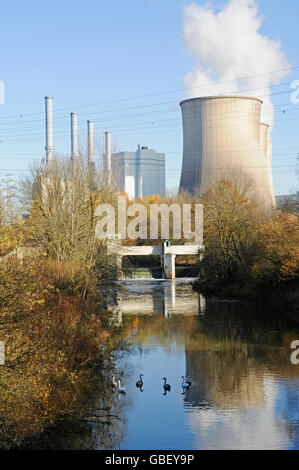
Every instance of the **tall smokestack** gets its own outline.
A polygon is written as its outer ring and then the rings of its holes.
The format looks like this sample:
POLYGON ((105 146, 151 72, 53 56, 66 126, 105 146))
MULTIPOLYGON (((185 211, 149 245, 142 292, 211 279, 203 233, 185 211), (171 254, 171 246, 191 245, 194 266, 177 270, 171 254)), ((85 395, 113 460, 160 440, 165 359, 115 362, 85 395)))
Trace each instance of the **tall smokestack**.
POLYGON ((93 178, 95 170, 94 151, 94 125, 93 121, 89 120, 87 121, 88 135, 88 163, 89 169, 91 173, 91 177, 93 178))
POLYGON ((52 112, 53 106, 53 98, 49 96, 45 96, 45 112, 46 134, 46 144, 45 148, 46 152, 46 164, 54 159, 53 132, 53 117, 52 112))
POLYGON ((78 157, 78 120, 77 113, 72 112, 71 115, 71 159, 75 161, 78 157))
POLYGON ((109 186, 111 183, 111 136, 110 132, 105 132, 105 156, 106 162, 107 182, 109 186))

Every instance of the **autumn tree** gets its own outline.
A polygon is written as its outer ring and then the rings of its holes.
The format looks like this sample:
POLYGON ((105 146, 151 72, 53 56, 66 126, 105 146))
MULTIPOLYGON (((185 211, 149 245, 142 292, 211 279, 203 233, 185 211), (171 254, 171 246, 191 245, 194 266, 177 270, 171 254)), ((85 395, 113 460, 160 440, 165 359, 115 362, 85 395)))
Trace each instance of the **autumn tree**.
POLYGON ((202 196, 198 196, 204 207, 204 236, 205 254, 201 264, 202 276, 207 278, 213 283, 224 283, 232 282, 238 275, 241 266, 245 265, 251 245, 255 238, 256 228, 264 214, 260 211, 256 202, 252 201, 251 196, 251 186, 249 181, 245 180, 240 180, 232 181, 223 179, 210 186, 206 193, 202 196))

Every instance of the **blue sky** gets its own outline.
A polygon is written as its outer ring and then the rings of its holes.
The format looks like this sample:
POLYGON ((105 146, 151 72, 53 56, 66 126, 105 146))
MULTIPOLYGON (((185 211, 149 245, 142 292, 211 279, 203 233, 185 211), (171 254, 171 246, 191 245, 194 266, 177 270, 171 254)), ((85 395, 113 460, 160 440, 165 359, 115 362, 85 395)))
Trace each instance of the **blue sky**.
MULTIPOLYGON (((87 119, 94 119, 99 150, 104 129, 112 131, 114 149, 134 150, 139 143, 166 153, 168 190, 178 186, 181 166, 182 144, 182 133, 179 109, 176 104, 185 97, 183 76, 191 70, 192 63, 189 53, 185 50, 182 36, 183 6, 192 3, 185 0, 120 0, 52 1, 48 3, 30 0, 24 1, 11 0, 2 4, 0 20, 0 55, 1 59, 0 76, 6 87, 6 101, 0 108, 0 177, 10 172, 15 176, 27 168, 32 160, 42 158, 44 151, 43 96, 50 95, 54 96, 55 148, 58 153, 68 153, 70 148, 69 129, 70 125, 69 112, 78 111, 80 126, 80 141, 85 144, 87 119), (127 98, 155 94, 143 98, 121 101, 127 98), (96 106, 82 107, 96 102, 96 106), (175 93, 157 93, 180 90, 175 93), (114 103, 98 104, 114 100, 114 103)), ((276 194, 294 191, 298 186, 298 180, 295 175, 296 156, 299 152, 298 126, 299 122, 299 104, 290 106, 289 84, 277 88, 284 93, 273 97, 274 105, 288 105, 277 108, 276 121, 273 133, 273 171, 276 194)), ((298 41, 299 2, 293 0, 262 0, 258 2, 261 14, 265 17, 261 32, 273 39, 279 39, 289 62, 293 66, 299 66, 298 41)), ((299 67, 283 83, 299 79, 299 67)), ((212 1, 213 6, 222 7, 227 1, 212 1)), ((207 2, 196 1, 201 5, 207 2)))

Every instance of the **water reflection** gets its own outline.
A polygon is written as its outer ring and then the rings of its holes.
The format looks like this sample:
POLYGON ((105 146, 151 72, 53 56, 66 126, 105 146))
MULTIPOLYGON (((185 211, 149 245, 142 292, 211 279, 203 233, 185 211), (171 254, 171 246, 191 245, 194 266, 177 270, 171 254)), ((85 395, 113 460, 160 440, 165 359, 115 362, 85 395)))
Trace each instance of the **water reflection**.
POLYGON ((120 447, 127 449, 158 448, 162 449, 227 448, 245 449, 252 448, 299 448, 299 421, 298 402, 299 368, 290 363, 290 342, 299 336, 299 324, 284 313, 261 311, 233 302, 207 302, 191 289, 187 283, 139 283, 127 286, 128 290, 121 300, 124 335, 131 343, 131 353, 122 365, 127 371, 128 394, 133 398, 130 408, 121 410, 128 426, 120 447), (139 397, 131 384, 131 374, 138 374, 141 369, 144 373, 147 385, 145 392, 139 397), (159 393, 161 379, 165 374, 172 388, 166 403, 159 393), (189 389, 182 390, 181 374, 193 380, 189 389), (146 423, 146 429, 137 423, 146 423))
POLYGON ((124 349, 120 352, 114 368, 90 385, 90 392, 76 419, 47 431, 37 443, 28 444, 28 448, 63 449, 264 449, 272 448, 281 449, 299 448, 299 367, 290 364, 291 341, 299 338, 299 325, 297 316, 252 307, 229 301, 213 302, 193 291, 188 278, 174 281, 134 281, 106 286, 105 298, 110 307, 112 323, 121 327, 124 349), (127 390, 125 395, 111 390, 111 378, 113 374, 127 390), (182 376, 191 378, 192 386, 182 388, 182 376), (135 385, 139 376, 144 383, 141 388, 135 385), (163 382, 171 385, 170 393, 163 388, 163 382))
POLYGON ((128 407, 129 403, 125 396, 120 396, 116 389, 112 390, 110 377, 100 375, 91 382, 88 392, 82 398, 82 402, 78 403, 77 410, 73 415, 66 417, 59 422, 48 428, 40 435, 27 440, 23 442, 20 448, 27 450, 87 450, 118 449, 126 429, 126 423, 120 416, 120 412, 123 407, 128 407))
POLYGON ((122 323, 122 315, 131 314, 144 315, 163 314, 165 318, 169 318, 173 315, 197 315, 199 314, 204 315, 206 306, 204 297, 190 288, 190 284, 194 278, 185 278, 176 280, 162 281, 126 281, 121 284, 123 288, 113 300, 108 307, 113 314, 114 321, 119 325, 122 323))

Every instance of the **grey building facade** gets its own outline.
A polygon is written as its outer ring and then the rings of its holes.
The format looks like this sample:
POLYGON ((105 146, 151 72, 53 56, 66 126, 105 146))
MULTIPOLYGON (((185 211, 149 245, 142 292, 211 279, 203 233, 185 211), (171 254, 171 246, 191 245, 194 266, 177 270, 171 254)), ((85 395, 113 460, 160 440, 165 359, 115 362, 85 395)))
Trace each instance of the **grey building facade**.
POLYGON ((126 193, 130 199, 136 199, 139 197, 145 197, 149 195, 154 195, 159 194, 161 197, 165 195, 165 153, 158 153, 154 150, 147 147, 140 147, 140 144, 135 152, 131 152, 125 151, 112 154, 112 167, 113 177, 118 190, 126 193))

